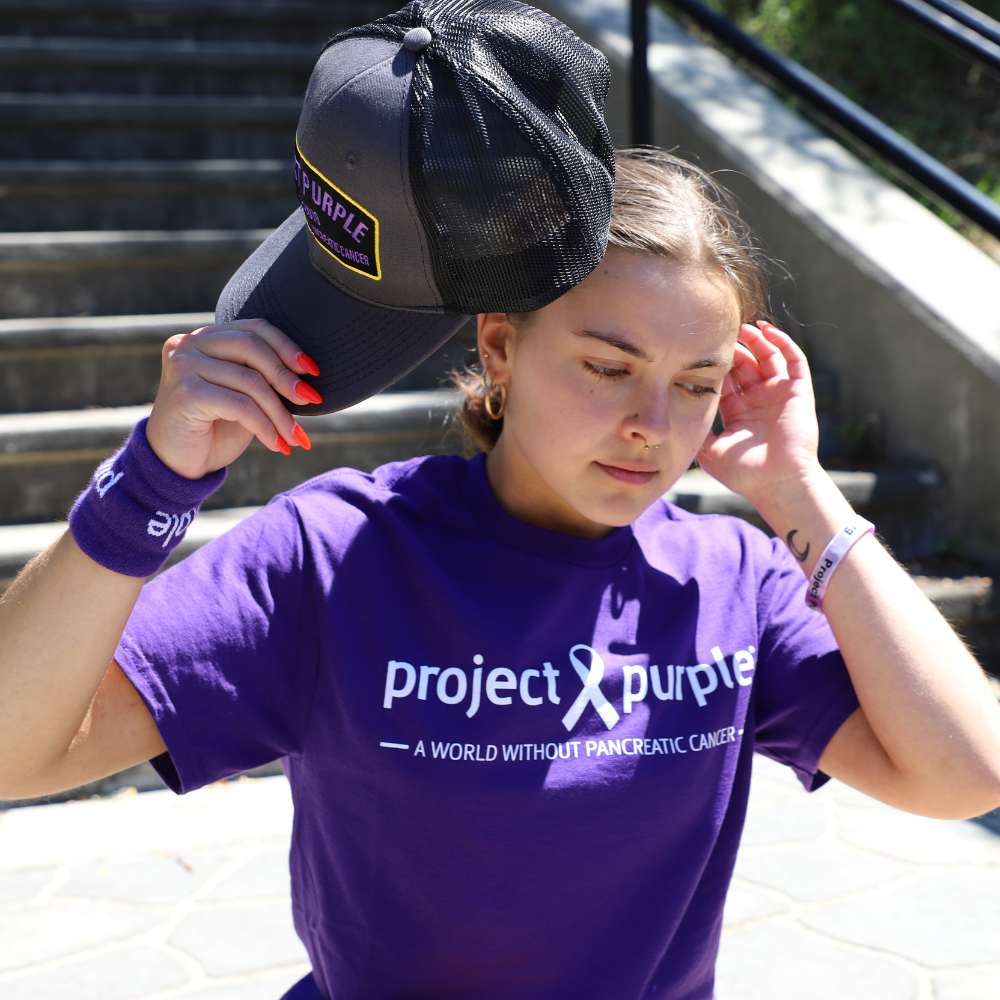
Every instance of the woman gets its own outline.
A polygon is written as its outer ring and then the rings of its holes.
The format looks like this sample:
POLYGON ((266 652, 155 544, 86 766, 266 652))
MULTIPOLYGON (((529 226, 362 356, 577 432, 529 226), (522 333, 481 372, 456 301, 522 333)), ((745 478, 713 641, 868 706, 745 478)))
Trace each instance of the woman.
MULTIPOLYGON (((896 807, 943 818, 977 815, 1000 803, 1000 715, 978 666, 934 609, 855 515, 816 460, 817 433, 807 361, 792 340, 759 317, 761 281, 750 246, 709 177, 663 153, 620 156, 609 252, 576 288, 531 314, 479 316, 482 381, 464 379, 466 422, 486 454, 417 459, 365 473, 338 469, 295 489, 149 585, 97 565, 67 535, 26 569, 4 598, 0 796, 27 796, 69 787, 150 758, 174 789, 183 791, 282 756, 297 808, 291 858, 295 920, 315 969, 293 992, 296 997, 711 998, 722 911, 744 817, 754 749, 791 766, 810 790, 832 775, 896 807), (752 502, 777 535, 774 540, 736 518, 691 516, 660 499, 693 461, 752 502)), ((162 385, 143 437, 156 460, 188 481, 216 473, 256 435, 269 446, 304 438, 280 397, 294 401, 303 359, 296 344, 261 320, 211 327, 167 344, 162 385), (259 370, 239 421, 219 421, 217 386, 237 384, 241 366, 259 370)))

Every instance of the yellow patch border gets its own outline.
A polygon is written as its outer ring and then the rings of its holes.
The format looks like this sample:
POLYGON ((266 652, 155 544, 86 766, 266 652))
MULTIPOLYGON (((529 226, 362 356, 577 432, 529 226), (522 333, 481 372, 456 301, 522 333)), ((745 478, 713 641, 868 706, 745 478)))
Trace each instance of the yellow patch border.
POLYGON ((375 260, 377 276, 348 264, 323 244, 322 240, 316 237, 306 215, 306 224, 316 243, 320 247, 342 266, 371 280, 379 281, 383 278, 380 257, 380 225, 377 217, 344 192, 312 164, 302 153, 296 140, 296 151, 302 162, 342 198, 356 209, 373 219, 375 223, 374 237, 375 243, 375 260))

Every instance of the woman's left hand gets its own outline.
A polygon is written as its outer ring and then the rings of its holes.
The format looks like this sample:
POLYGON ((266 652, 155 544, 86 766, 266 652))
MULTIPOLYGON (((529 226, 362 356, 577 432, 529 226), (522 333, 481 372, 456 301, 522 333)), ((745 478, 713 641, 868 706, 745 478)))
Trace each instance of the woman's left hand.
POLYGON ((817 457, 818 429, 810 371, 804 354, 791 338, 768 322, 760 321, 757 325, 743 324, 732 370, 725 383, 719 409, 725 431, 718 435, 710 432, 697 456, 700 466, 716 479, 759 506, 772 492, 799 485, 820 470, 817 457))

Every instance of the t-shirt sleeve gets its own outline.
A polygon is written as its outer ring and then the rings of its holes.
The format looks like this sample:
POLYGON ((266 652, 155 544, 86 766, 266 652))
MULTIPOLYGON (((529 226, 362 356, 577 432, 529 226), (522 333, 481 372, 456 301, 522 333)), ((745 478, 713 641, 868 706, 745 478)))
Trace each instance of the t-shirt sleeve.
POLYGON ((277 499, 145 586, 114 657, 148 706, 168 751, 152 763, 173 790, 183 793, 220 779, 301 752, 317 675, 318 639, 308 553, 296 506, 285 496, 277 499))
POLYGON ((825 617, 805 607, 806 578, 783 544, 776 539, 769 539, 770 552, 758 594, 758 617, 760 637, 755 684, 755 750, 792 768, 806 789, 813 792, 828 780, 817 765, 832 736, 859 704, 842 656, 825 617))

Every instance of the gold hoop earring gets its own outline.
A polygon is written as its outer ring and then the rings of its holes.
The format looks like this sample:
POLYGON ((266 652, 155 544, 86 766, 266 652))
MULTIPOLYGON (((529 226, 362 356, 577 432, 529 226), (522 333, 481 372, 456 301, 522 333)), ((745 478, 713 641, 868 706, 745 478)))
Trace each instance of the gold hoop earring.
POLYGON ((502 418, 506 408, 507 393, 505 383, 498 386, 501 396, 499 409, 495 413, 492 407, 492 393, 494 386, 492 378, 488 378, 485 370, 482 376, 482 380, 484 391, 484 406, 488 415, 494 420, 498 420, 502 418))

